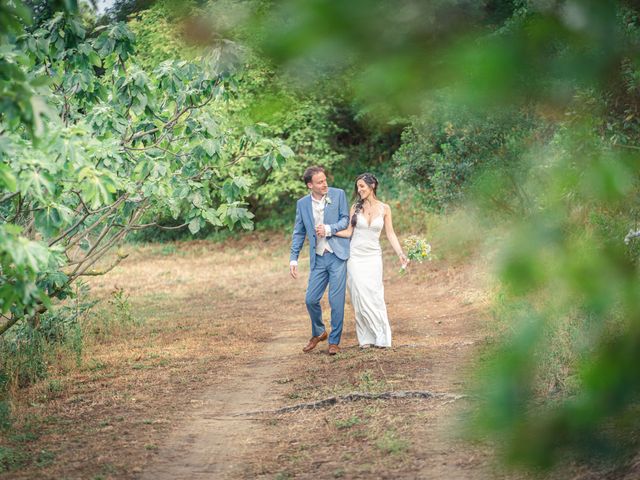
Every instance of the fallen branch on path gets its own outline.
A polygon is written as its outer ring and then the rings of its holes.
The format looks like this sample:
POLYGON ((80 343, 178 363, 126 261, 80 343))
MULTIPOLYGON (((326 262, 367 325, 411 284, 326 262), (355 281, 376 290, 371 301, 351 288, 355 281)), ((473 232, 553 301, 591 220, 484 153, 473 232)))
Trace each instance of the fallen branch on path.
POLYGON ((393 351, 402 348, 411 348, 428 347, 431 345, 423 344, 402 344, 398 345, 394 345, 391 347, 385 347, 381 348, 375 347, 366 349, 362 349, 359 345, 355 345, 347 346, 343 348, 341 346, 341 351, 354 349, 363 350, 374 352, 387 351, 393 351))
POLYGON ((416 398, 423 399, 444 399, 452 401, 463 399, 467 397, 466 395, 453 394, 449 393, 441 393, 425 391, 391 391, 393 392, 371 393, 365 393, 355 392, 344 395, 331 397, 313 402, 297 404, 273 410, 267 410, 239 413, 233 416, 245 416, 265 414, 277 414, 288 413, 300 410, 311 409, 317 409, 335 405, 341 403, 363 400, 379 400, 402 399, 416 398))

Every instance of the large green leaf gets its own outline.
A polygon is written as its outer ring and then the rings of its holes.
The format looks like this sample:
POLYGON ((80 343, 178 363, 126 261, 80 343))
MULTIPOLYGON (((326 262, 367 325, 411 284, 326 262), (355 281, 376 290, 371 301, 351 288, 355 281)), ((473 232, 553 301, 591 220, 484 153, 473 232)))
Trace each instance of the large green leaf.
POLYGON ((17 183, 16 178, 12 171, 11 171, 9 166, 5 164, 0 164, 0 184, 2 184, 5 189, 11 192, 15 192, 17 189, 17 183))

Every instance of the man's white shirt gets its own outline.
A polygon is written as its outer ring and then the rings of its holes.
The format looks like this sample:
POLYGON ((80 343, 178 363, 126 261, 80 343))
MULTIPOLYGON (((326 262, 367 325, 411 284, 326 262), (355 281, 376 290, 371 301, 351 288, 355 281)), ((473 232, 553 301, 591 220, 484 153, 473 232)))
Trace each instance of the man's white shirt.
MULTIPOLYGON (((312 209, 315 227, 324 224, 324 212, 326 205, 326 194, 319 201, 310 194, 312 202, 312 209)), ((318 237, 315 252, 318 255, 322 256, 327 251, 333 253, 328 241, 327 238, 331 236, 331 230, 329 225, 324 225, 326 237, 318 237)), ((296 265, 299 263, 295 260, 291 260, 289 265, 296 265)))

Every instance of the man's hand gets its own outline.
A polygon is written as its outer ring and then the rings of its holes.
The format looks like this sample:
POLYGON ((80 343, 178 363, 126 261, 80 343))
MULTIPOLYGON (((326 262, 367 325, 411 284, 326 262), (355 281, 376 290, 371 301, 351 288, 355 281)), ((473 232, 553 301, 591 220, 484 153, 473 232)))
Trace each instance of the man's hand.
POLYGON ((316 235, 321 238, 326 236, 326 232, 325 227, 324 225, 320 225, 316 226, 316 235))
POLYGON ((293 279, 297 279, 298 273, 297 265, 290 265, 290 274, 293 279))

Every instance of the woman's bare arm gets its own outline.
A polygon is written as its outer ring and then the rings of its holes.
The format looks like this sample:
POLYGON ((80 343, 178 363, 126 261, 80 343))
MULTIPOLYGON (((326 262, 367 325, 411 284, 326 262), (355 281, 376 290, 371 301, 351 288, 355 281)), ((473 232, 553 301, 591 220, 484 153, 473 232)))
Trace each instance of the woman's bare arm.
POLYGON ((385 212, 384 215, 384 226, 387 237, 392 247, 400 259, 400 260, 404 267, 408 263, 408 259, 403 252, 399 241, 393 227, 391 210, 389 206, 385 204, 384 207, 385 212))

